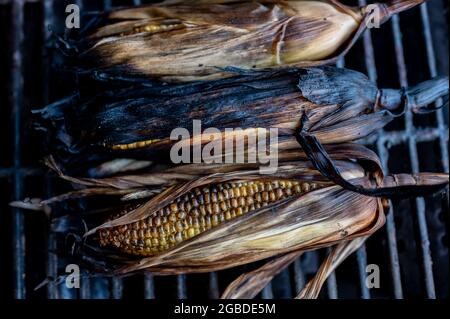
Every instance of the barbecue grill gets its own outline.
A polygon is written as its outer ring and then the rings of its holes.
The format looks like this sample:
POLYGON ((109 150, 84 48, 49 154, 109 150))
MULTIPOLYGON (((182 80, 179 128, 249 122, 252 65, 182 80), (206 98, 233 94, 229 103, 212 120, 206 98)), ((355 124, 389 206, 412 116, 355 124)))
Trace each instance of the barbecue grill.
MULTIPOLYGON (((45 154, 42 146, 42 137, 32 130, 31 111, 71 93, 76 85, 72 76, 60 70, 61 56, 49 45, 53 32, 61 34, 65 32, 66 5, 73 3, 79 5, 82 14, 91 11, 105 10, 120 6, 142 4, 139 0, 102 1, 0 0, 0 63, 1 67, 0 106, 0 142, 4 150, 0 159, 1 236, 0 245, 4 261, 1 265, 1 286, 14 298, 218 298, 229 283, 245 270, 256 266, 250 265, 208 274, 168 276, 136 275, 124 278, 82 277, 80 289, 71 289, 53 279, 64 275, 67 261, 57 255, 55 237, 50 233, 49 218, 45 213, 10 208, 8 202, 26 197, 47 197, 68 188, 67 184, 47 175, 44 166, 38 162, 45 154), (48 283, 39 289, 34 289, 47 277, 48 283)), ((385 226, 375 234, 354 254, 349 257, 329 278, 319 298, 449 298, 448 233, 448 193, 437 196, 392 202, 385 226), (367 265, 376 264, 380 270, 380 287, 369 289, 366 285, 367 265)), ((448 0, 431 0, 425 4, 394 17, 380 28, 367 31, 345 58, 337 64, 365 73, 381 87, 396 87, 412 85, 436 75, 448 75, 448 0)), ((398 118, 381 131, 362 142, 377 152, 386 171, 401 173, 424 171, 448 173, 448 109, 442 109, 433 114, 417 116, 408 113, 398 118)), ((293 298, 314 274, 327 253, 326 249, 306 253, 280 274, 262 291, 258 298, 293 298)), ((349 5, 364 5, 367 1, 342 1, 349 5)))

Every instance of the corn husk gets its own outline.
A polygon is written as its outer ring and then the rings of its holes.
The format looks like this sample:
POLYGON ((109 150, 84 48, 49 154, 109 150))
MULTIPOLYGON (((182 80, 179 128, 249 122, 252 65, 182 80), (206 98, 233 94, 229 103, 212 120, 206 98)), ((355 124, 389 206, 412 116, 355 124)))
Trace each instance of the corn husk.
MULTIPOLYGON (((227 222, 178 245, 171 249, 156 256, 128 262, 116 270, 115 274, 124 274, 141 270, 150 271, 157 274, 171 274, 214 271, 236 266, 282 254, 293 250, 306 249, 313 249, 330 245, 345 238, 352 238, 354 234, 371 232, 383 225, 384 217, 381 200, 360 195, 343 190, 336 186, 330 186, 247 214, 231 222, 227 222)), ((93 234, 106 226, 126 224, 139 218, 143 212, 154 211, 163 205, 177 189, 172 188, 167 192, 153 198, 139 209, 92 230, 86 234, 93 234)), ((182 185, 183 192, 193 186, 182 185)), ((210 177, 204 182, 217 180, 210 177)), ((192 183, 198 186, 202 183, 192 183)))
POLYGON ((295 260, 299 258, 303 253, 303 251, 295 251, 269 261, 259 268, 241 275, 229 284, 221 296, 221 299, 252 299, 278 274, 282 271, 295 260))
MULTIPOLYGON (((448 77, 438 77, 405 90, 379 89, 365 75, 351 70, 327 67, 305 69, 293 69, 271 72, 251 72, 234 78, 200 83, 149 87, 144 83, 102 91, 95 96, 86 94, 76 98, 59 101, 38 112, 41 128, 48 132, 50 151, 63 165, 63 169, 73 169, 88 165, 92 167, 105 161, 123 158, 159 162, 169 162, 170 150, 175 143, 190 148, 194 142, 204 146, 212 141, 222 141, 221 145, 226 145, 235 140, 249 135, 266 137, 272 128, 279 130, 276 147, 280 151, 299 148, 295 137, 303 117, 309 118, 303 130, 315 136, 323 144, 340 143, 355 140, 366 136, 381 128, 397 116, 408 110, 418 113, 433 110, 429 107, 433 101, 448 94, 448 77), (210 134, 194 135, 193 120, 201 120, 202 130, 213 127, 219 130, 212 138, 210 134), (174 128, 186 128, 190 136, 180 142, 177 138, 169 139, 174 128), (227 128, 241 131, 226 133, 227 128)), ((222 162, 227 153, 221 153, 212 158, 217 163, 222 162)), ((249 152, 256 150, 244 149, 249 152)))
POLYGON ((303 67, 334 63, 339 56, 346 53, 371 21, 371 13, 374 9, 378 10, 380 23, 385 22, 392 15, 420 4, 424 0, 395 0, 382 4, 375 4, 370 10, 366 7, 356 8, 348 7, 336 1, 226 1, 167 1, 162 3, 112 11, 106 14, 102 26, 87 30, 88 36, 82 37, 75 45, 76 50, 80 52, 77 67, 85 65, 90 71, 121 75, 134 75, 166 81, 184 81, 217 79, 233 75, 233 71, 222 68, 235 67, 243 69, 266 68, 294 65, 303 67))
MULTIPOLYGON (((302 255, 304 251, 295 251, 285 255, 279 256, 268 262, 259 268, 241 275, 229 284, 221 296, 222 299, 245 299, 254 298, 274 277, 302 255)), ((326 258, 313 278, 308 282, 297 296, 296 299, 315 299, 317 298, 324 283, 331 273, 337 268, 339 264, 360 247, 368 237, 363 236, 348 241, 344 241, 334 246, 326 258)))
MULTIPOLYGON (((241 275, 228 285, 221 297, 225 299, 250 298, 254 298, 276 275, 282 271, 303 254, 304 250, 299 250, 284 255, 278 256, 268 262, 259 268, 241 275)), ((297 299, 317 299, 323 285, 332 272, 350 255, 354 252, 366 241, 370 234, 366 236, 358 237, 348 241, 343 241, 334 247, 323 262, 315 275, 296 296, 297 299)), ((438 182, 441 178, 445 179, 444 175, 425 173, 415 175, 404 174, 396 175, 389 175, 384 178, 383 185, 390 188, 397 187, 399 192, 402 185, 435 185, 444 181, 438 182)), ((411 192, 411 198, 414 192, 411 192)))
MULTIPOLYGON (((178 165, 173 167, 159 168, 137 174, 119 174, 114 176, 98 178, 75 177, 66 175, 51 156, 44 160, 45 164, 61 178, 71 183, 77 189, 45 200, 32 200, 14 202, 14 205, 29 209, 40 210, 50 205, 68 200, 77 200, 86 197, 104 195, 108 196, 113 195, 119 196, 125 202, 135 199, 151 197, 171 187, 176 187, 182 184, 212 176, 221 176, 226 173, 229 179, 252 178, 256 179, 266 176, 265 172, 260 170, 260 163, 226 164, 198 164, 178 165)), ((308 159, 308 155, 301 150, 283 151, 278 155, 279 165, 276 173, 272 173, 269 177, 282 178, 293 176, 309 181, 311 180, 310 174, 316 172, 313 165, 308 159)), ((375 167, 381 166, 377 155, 361 145, 355 144, 342 144, 325 146, 325 150, 330 153, 336 166, 341 170, 341 166, 350 164, 344 162, 349 158, 374 163, 375 167)), ((327 181, 328 178, 316 176, 317 181, 327 181)), ((115 162, 110 164, 115 167, 115 162)))
MULTIPOLYGON (((214 271, 240 265, 294 251, 303 251, 332 245, 341 241, 371 234, 383 224, 384 220, 383 200, 349 191, 325 179, 321 173, 313 168, 313 164, 307 160, 293 160, 290 153, 281 163, 277 173, 263 178, 282 178, 322 182, 322 187, 313 191, 283 200, 228 221, 179 244, 156 256, 139 259, 120 258, 120 262, 115 261, 109 270, 116 274, 126 274, 138 271, 149 271, 159 274, 171 274, 214 271)), ((247 164, 230 164, 222 170, 219 165, 195 164, 166 169, 158 173, 154 176, 150 173, 142 178, 114 177, 103 179, 77 179, 60 174, 64 178, 94 191, 94 196, 98 196, 98 189, 104 189, 106 193, 112 189, 133 193, 153 190, 156 194, 150 195, 144 203, 120 217, 110 220, 90 229, 85 235, 88 240, 100 230, 136 222, 159 210, 181 195, 196 187, 224 181, 242 181, 260 179, 261 173, 247 164), (172 179, 175 172, 180 175, 178 179, 172 179)), ((375 154, 362 146, 349 144, 343 147, 332 147, 327 150, 335 160, 336 169, 340 171, 342 177, 354 184, 370 188, 388 189, 393 192, 404 187, 413 188, 417 186, 444 187, 448 182, 448 175, 442 174, 401 175, 383 178, 378 159, 375 154), (354 161, 364 162, 364 167, 354 161)), ((52 204, 61 200, 60 197, 40 204, 43 206, 52 204)), ((102 253, 100 248, 100 254, 107 258, 107 253, 102 253)), ((88 196, 87 192, 81 196, 88 196)))
POLYGON ((320 292, 321 288, 329 276, 348 256, 354 252, 360 247, 362 246, 369 236, 365 236, 357 238, 350 241, 340 243, 330 252, 324 262, 323 262, 315 276, 310 280, 296 297, 296 299, 316 299, 320 292))
MULTIPOLYGON (((96 235, 103 229, 129 224, 150 216, 179 196, 196 187, 224 181, 244 181, 260 179, 262 175, 255 164, 230 164, 226 165, 202 164, 183 165, 141 175, 128 175, 105 178, 76 178, 65 175, 50 158, 46 163, 64 179, 74 184, 79 190, 43 201, 13 202, 12 206, 53 211, 61 203, 89 198, 120 198, 126 201, 134 195, 144 193, 141 204, 122 215, 93 226, 89 221, 90 216, 76 211, 70 215, 54 218, 51 227, 52 231, 63 235, 65 242, 70 232, 78 243, 69 248, 74 251, 77 262, 88 267, 95 274, 118 276, 128 275, 138 272, 149 272, 162 275, 216 271, 270 258, 275 258, 255 271, 243 275, 230 285, 223 296, 227 298, 242 297, 253 297, 281 270, 304 251, 337 245, 321 267, 316 275, 300 294, 302 298, 312 298, 317 296, 326 278, 333 269, 358 247, 358 243, 384 225, 386 201, 380 198, 363 195, 346 189, 326 179, 308 159, 308 155, 301 151, 282 152, 279 170, 264 179, 281 178, 320 182, 321 188, 280 201, 225 222, 177 245, 155 256, 140 258, 124 255, 116 251, 99 247, 96 235), (73 223, 77 216, 81 219, 80 227, 73 223)), ((431 173, 391 175, 383 177, 379 160, 375 154, 361 145, 343 144, 338 146, 327 146, 325 149, 343 178, 351 183, 369 189, 378 189, 382 195, 394 194, 398 191, 402 194, 415 194, 414 188, 423 189, 427 187, 435 191, 448 185, 448 174, 431 173)), ((102 208, 110 215, 116 210, 111 199, 102 202, 102 208)))

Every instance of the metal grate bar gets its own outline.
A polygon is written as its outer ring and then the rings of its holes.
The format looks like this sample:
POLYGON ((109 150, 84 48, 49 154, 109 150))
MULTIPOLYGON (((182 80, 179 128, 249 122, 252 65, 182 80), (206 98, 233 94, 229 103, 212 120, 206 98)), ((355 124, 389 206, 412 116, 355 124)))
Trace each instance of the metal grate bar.
MULTIPOLYGON (((81 281, 80 288, 80 298, 83 299, 90 299, 91 297, 91 281, 89 277, 88 276, 84 276, 81 281)), ((75 3, 80 8, 80 12, 83 8, 83 1, 81 0, 76 0, 75 3)))
POLYGON ((177 295, 178 299, 187 299, 187 292, 186 279, 186 275, 184 274, 180 274, 182 275, 177 275, 176 279, 177 285, 177 295))
MULTIPOLYGON (((368 289, 365 284, 365 280, 366 272, 365 272, 367 265, 367 255, 366 250, 365 243, 363 243, 356 253, 358 269, 362 298, 366 299, 370 299, 370 294, 368 289)), ((363 36, 363 44, 366 49, 366 42, 372 41, 371 40, 369 31, 366 31, 363 36)), ((373 80, 374 73, 376 69, 372 67, 375 65, 366 68, 367 69, 369 78, 373 80)), ((370 54, 374 54, 368 50, 365 50, 365 58, 371 60, 370 54)), ((365 1, 360 1, 360 5, 365 5, 365 1)))
MULTIPOLYGON (((400 273, 397 244, 396 239, 396 232, 393 214, 393 207, 391 202, 390 204, 390 208, 386 222, 387 231, 388 231, 387 237, 389 256, 389 258, 391 269, 392 282, 394 290, 394 296, 399 299, 404 297, 403 296, 400 273)), ((368 76, 370 80, 376 83, 378 78, 373 45, 370 30, 367 30, 363 36, 363 44, 365 55, 365 62, 368 76)), ((387 166, 389 154, 383 139, 388 139, 390 142, 393 138, 391 131, 388 137, 382 128, 376 136, 377 140, 376 142, 378 155, 380 156, 384 170, 387 170, 387 166)), ((366 0, 360 0, 360 5, 366 5, 366 0)))
MULTIPOLYGON (((111 294, 113 299, 121 299, 123 294, 123 282, 122 278, 118 277, 112 277, 111 280, 112 290, 111 294)), ((113 6, 112 4, 112 0, 104 0, 103 4, 103 8, 105 11, 110 10, 111 10, 113 6)))
POLYGON ((105 11, 112 9, 113 5, 112 4, 112 0, 104 0, 104 5, 103 7, 105 11))
POLYGON ((44 172, 41 168, 27 167, 19 167, 17 168, 13 167, 10 167, 6 168, 0 168, 0 178, 7 178, 17 173, 17 172, 23 177, 41 175, 45 174, 44 173, 44 172))
MULTIPOLYGON (((48 83, 50 82, 50 68, 49 66, 51 62, 49 49, 45 44, 49 41, 51 34, 47 27, 49 25, 53 23, 53 8, 52 4, 54 2, 50 0, 45 0, 42 2, 43 10, 43 22, 42 26, 43 42, 44 43, 42 53, 44 69, 44 73, 43 75, 44 79, 43 83, 44 87, 43 94, 43 101, 45 105, 50 102, 49 96, 50 92, 48 83)), ((47 243, 48 250, 47 255, 47 263, 46 267, 47 277, 51 279, 47 285, 47 299, 59 299, 58 287, 55 282, 55 281, 58 276, 58 257, 56 253, 56 238, 49 228, 47 243)), ((45 180, 47 196, 51 196, 52 193, 50 180, 47 176, 45 180)))
POLYGON ((263 289, 261 292, 261 298, 264 299, 272 299, 274 298, 273 294, 272 285, 270 281, 263 289))
MULTIPOLYGON (((400 269, 400 264, 399 260, 397 242, 396 235, 396 231, 394 217, 394 212, 392 202, 390 202, 389 209, 386 218, 386 229, 388 244, 389 242, 388 248, 391 268, 392 284, 393 284, 394 296, 397 299, 403 299, 403 292, 401 280, 400 269)), ((385 146, 385 143, 380 139, 377 144, 377 148, 380 156, 383 167, 386 167, 386 173, 388 173, 388 152, 385 146)))
POLYGON ((294 273, 295 293, 296 296, 303 288, 305 284, 305 276, 302 267, 301 260, 301 256, 294 261, 293 269, 294 273))
MULTIPOLYGON (((13 157, 14 171, 13 186, 14 184, 14 200, 18 200, 22 198, 23 192, 23 178, 20 171, 21 157, 21 150, 20 150, 22 135, 21 136, 22 128, 21 117, 23 102, 22 46, 24 39, 24 0, 18 0, 13 2, 12 8, 13 12, 13 20, 11 30, 13 30, 14 36, 13 40, 12 75, 11 87, 12 91, 12 109, 14 133, 14 153, 13 157)), ((16 299, 24 299, 26 296, 25 273, 25 248, 24 217, 23 212, 19 209, 12 209, 13 217, 13 258, 15 262, 14 273, 14 295, 16 299)))
MULTIPOLYGON (((365 277, 366 273, 365 271, 367 264, 366 252, 365 243, 363 243, 356 253, 357 259, 359 279, 360 279, 360 288, 364 299, 368 299, 370 298, 370 294, 365 284, 365 277)), ((337 66, 340 67, 345 67, 345 59, 341 57, 338 61, 337 66)), ((334 273, 333 275, 332 273, 333 277, 329 276, 332 281, 334 276, 334 281, 336 281, 334 273)), ((365 38, 368 33, 369 32, 365 32, 364 37, 365 35, 365 38)), ((360 5, 366 5, 361 3, 360 3, 360 5)), ((336 293, 336 300, 337 298, 337 291, 336 293)), ((329 298, 333 299, 331 296, 329 298)))
POLYGON ((220 297, 219 290, 218 280, 218 276, 217 272, 211 272, 209 275, 209 298, 213 299, 217 299, 220 297))
POLYGON ((111 277, 112 293, 112 298, 115 299, 121 299, 123 295, 123 282, 121 277, 113 277, 112 279, 111 277))
POLYGON ((144 283, 144 295, 145 299, 155 299, 154 284, 153 276, 151 273, 147 273, 145 274, 144 283))
POLYGON ((295 260, 293 264, 294 276, 294 281, 295 293, 294 297, 302 290, 305 285, 305 277, 301 264, 301 256, 295 260))
POLYGON ((83 0, 76 0, 74 1, 76 5, 80 8, 80 13, 82 10, 84 5, 83 4, 83 0))
POLYGON ((109 282, 108 278, 104 277, 102 277, 94 276, 91 280, 91 298, 96 299, 106 299, 110 298, 110 293, 108 288, 109 282))
POLYGON ((153 275, 149 274, 146 274, 144 280, 144 295, 146 299, 154 299, 155 297, 154 284, 154 280, 153 275))
POLYGON ((329 299, 338 299, 337 281, 335 272, 333 271, 329 276, 327 280, 327 292, 329 299))
POLYGON ((366 246, 363 244, 356 252, 358 268, 360 285, 361 289, 361 295, 362 299, 369 299, 371 298, 369 289, 368 288, 365 281, 366 280, 366 276, 367 258, 366 246))
MULTIPOLYGON (((419 232, 421 240, 422 258, 425 280, 425 285, 428 298, 435 299, 435 291, 433 275, 431 253, 429 245, 429 238, 425 215, 425 202, 423 198, 416 198, 416 211, 419 227, 419 232)), ((394 33, 394 39, 397 63, 398 68, 400 85, 404 87, 408 86, 406 66, 404 59, 404 55, 399 21, 399 17, 396 15, 391 20, 393 35, 394 33)), ((408 140, 409 156, 413 173, 419 173, 419 165, 416 142, 411 136, 408 140)), ((407 133, 414 131, 412 112, 406 112, 405 117, 405 129, 407 133)))
POLYGON ((47 267, 47 275, 50 280, 47 286, 47 297, 50 299, 59 299, 60 297, 58 291, 58 287, 55 281, 58 275, 57 264, 57 255, 55 251, 57 247, 56 246, 56 242, 55 235, 49 232, 48 244, 47 267))
MULTIPOLYGON (((331 299, 337 299, 338 295, 337 280, 335 271, 332 271, 326 280, 327 290, 328 297, 331 299)), ((336 64, 336 66, 340 68, 344 68, 345 66, 345 60, 343 57, 339 58, 336 64)), ((326 250, 327 254, 328 254, 332 251, 330 250, 332 249, 328 248, 326 250)))
POLYGON ((91 289, 91 286, 89 278, 86 275, 88 274, 84 273, 84 275, 81 279, 80 282, 80 299, 90 299, 91 295, 90 293, 91 289))
POLYGON ((375 143, 379 140, 383 140, 385 142, 389 142, 389 145, 392 146, 403 144, 410 138, 412 138, 418 142, 416 143, 427 142, 431 142, 437 139, 443 134, 444 138, 448 139, 448 131, 444 129, 442 131, 437 128, 417 128, 412 132, 408 133, 404 131, 390 131, 389 133, 379 134, 373 135, 361 141, 365 144, 371 144, 375 143))
MULTIPOLYGON (((436 60, 435 55, 431 34, 429 17, 427 7, 427 2, 420 6, 423 28, 423 32, 425 40, 426 45, 427 57, 429 67, 430 75, 433 77, 437 76, 436 60)), ((442 165, 445 172, 449 173, 449 166, 448 157, 449 159, 447 142, 449 137, 445 135, 446 127, 445 123, 442 109, 438 109, 436 113, 436 117, 439 131, 440 133, 439 137, 439 141, 442 157, 442 165)), ((441 106, 443 102, 440 98, 436 103, 436 105, 441 106)))
MULTIPOLYGON (((335 271, 331 272, 326 282, 327 284, 327 292, 329 299, 338 299, 338 296, 337 283, 335 271)), ((328 255, 331 251, 331 248, 328 247, 326 250, 328 255)))
MULTIPOLYGON (((83 299, 90 299, 91 297, 91 279, 86 276, 85 276, 81 282, 80 289, 80 298, 83 299)), ((83 0, 76 0, 75 3, 80 9, 80 11, 83 10, 83 0)))

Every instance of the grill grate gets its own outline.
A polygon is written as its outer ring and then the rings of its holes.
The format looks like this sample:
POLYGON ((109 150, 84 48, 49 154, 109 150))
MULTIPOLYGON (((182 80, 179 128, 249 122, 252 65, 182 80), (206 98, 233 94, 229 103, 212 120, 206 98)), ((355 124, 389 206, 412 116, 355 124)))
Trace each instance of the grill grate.
MULTIPOLYGON (((0 65, 11 72, 0 77, 7 85, 1 88, 1 140, 9 152, 0 159, 0 186, 2 190, 1 205, 2 248, 10 254, 12 261, 3 271, 11 281, 1 284, 9 288, 14 298, 127 298, 131 297, 156 298, 168 297, 185 298, 206 297, 217 298, 228 283, 247 266, 208 274, 170 277, 154 277, 149 274, 127 278, 82 278, 79 292, 51 281, 44 289, 32 291, 46 276, 54 278, 64 273, 64 261, 58 259, 55 253, 56 243, 52 234, 42 234, 42 230, 48 229, 48 220, 34 213, 7 207, 9 200, 23 199, 24 195, 47 196, 64 188, 58 181, 46 176, 41 166, 35 164, 44 155, 38 147, 40 141, 30 133, 29 111, 70 93, 71 85, 52 68, 55 57, 51 48, 44 46, 52 36, 47 26, 63 26, 65 16, 64 7, 71 2, 78 4, 81 10, 100 10, 128 4, 140 5, 140 0, 119 1, 105 0, 97 3, 80 0, 75 1, 29 0, 0 0, 0 42, 7 43, 6 50, 1 53, 0 65), (198 287, 191 284, 191 279, 203 283, 198 287)), ((442 198, 423 198, 392 203, 385 226, 330 276, 321 294, 322 298, 398 298, 413 297, 436 298, 448 297, 448 197, 442 198), (381 267, 381 289, 369 289, 365 286, 366 267, 371 262, 381 267)), ((448 39, 446 19, 448 3, 441 0, 433 0, 399 16, 395 16, 380 29, 366 32, 346 58, 338 62, 339 67, 345 66, 364 72, 381 87, 406 86, 439 74, 448 74, 448 39), (429 12, 433 12, 433 21, 429 17, 429 12)), ((397 119, 384 130, 364 140, 365 144, 377 151, 386 170, 412 172, 423 170, 448 171, 448 123, 446 109, 419 119, 409 113, 397 119)), ((317 269, 326 252, 322 250, 306 253, 278 276, 262 292, 259 298, 290 298, 296 295, 317 269)), ((352 5, 364 5, 366 0, 342 1, 352 5)))

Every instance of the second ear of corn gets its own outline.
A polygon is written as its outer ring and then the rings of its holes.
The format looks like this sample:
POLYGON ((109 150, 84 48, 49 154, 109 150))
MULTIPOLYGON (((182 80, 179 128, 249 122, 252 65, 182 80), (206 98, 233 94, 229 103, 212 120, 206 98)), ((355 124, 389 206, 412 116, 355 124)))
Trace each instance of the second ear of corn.
MULTIPOLYGON (((40 119, 51 133, 52 145, 67 170, 76 164, 86 165, 119 157, 160 161, 169 161, 170 150, 176 142, 190 147, 194 142, 205 145, 211 141, 209 136, 200 136, 193 130, 194 120, 200 121, 201 132, 210 127, 216 128, 220 133, 213 140, 222 139, 222 150, 234 140, 240 139, 276 128, 278 132, 278 150, 299 148, 295 135, 304 114, 310 119, 304 129, 315 135, 324 144, 348 142, 368 135, 390 122, 393 118, 406 110, 419 111, 439 98, 448 94, 448 77, 437 77, 405 90, 379 89, 363 74, 351 70, 331 67, 293 68, 276 71, 261 71, 225 79, 187 84, 152 86, 141 84, 110 89, 97 94, 95 98, 81 96, 77 101, 57 102, 39 112, 40 119), (184 128, 190 133, 180 141, 170 137, 175 128, 184 128)), ((221 158, 227 154, 218 150, 216 155, 221 158)))

